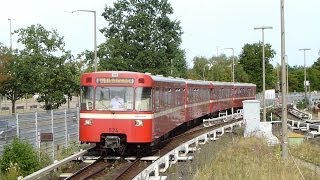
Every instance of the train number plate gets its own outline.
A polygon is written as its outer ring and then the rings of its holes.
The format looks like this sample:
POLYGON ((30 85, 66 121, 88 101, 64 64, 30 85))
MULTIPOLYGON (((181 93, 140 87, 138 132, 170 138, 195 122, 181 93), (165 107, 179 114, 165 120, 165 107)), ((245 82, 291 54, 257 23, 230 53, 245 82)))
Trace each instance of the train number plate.
POLYGON ((116 128, 109 128, 109 132, 113 133, 117 133, 118 131, 118 129, 116 128))

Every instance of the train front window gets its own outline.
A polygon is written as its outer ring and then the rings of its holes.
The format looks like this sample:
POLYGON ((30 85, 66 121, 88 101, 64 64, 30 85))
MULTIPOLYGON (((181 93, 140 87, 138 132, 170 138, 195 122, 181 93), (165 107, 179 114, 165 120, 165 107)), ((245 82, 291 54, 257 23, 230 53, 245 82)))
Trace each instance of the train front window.
POLYGON ((95 100, 96 98, 95 105, 95 109, 98 110, 108 110, 127 111, 131 111, 133 108, 133 88, 131 87, 96 87, 95 100))
POLYGON ((138 87, 135 91, 136 98, 135 103, 135 109, 138 111, 151 111, 152 109, 152 93, 151 95, 152 90, 151 88, 147 88, 138 87))
POLYGON ((93 96, 94 94, 93 87, 89 86, 83 86, 81 89, 81 110, 92 110, 93 108, 93 96))

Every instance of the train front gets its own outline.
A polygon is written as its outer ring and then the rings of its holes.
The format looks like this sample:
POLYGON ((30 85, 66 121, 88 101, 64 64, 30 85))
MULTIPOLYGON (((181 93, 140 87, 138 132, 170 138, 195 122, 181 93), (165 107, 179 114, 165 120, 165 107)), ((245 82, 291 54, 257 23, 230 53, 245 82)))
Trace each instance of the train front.
POLYGON ((121 154, 131 153, 130 149, 140 148, 149 146, 152 140, 152 101, 151 92, 152 81, 149 75, 141 73, 118 71, 106 71, 102 72, 84 73, 81 78, 81 104, 79 130, 79 138, 82 143, 95 143, 100 147, 104 149, 110 149, 121 154))

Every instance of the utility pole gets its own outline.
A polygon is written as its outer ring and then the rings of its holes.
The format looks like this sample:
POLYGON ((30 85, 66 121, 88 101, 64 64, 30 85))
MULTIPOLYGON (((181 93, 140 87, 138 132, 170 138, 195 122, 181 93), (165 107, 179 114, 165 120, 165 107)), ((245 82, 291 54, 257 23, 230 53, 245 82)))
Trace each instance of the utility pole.
POLYGON ((223 49, 228 49, 232 50, 232 80, 233 84, 235 82, 235 78, 234 65, 235 67, 234 60, 234 48, 225 48, 223 49))
POLYGON ((287 76, 286 70, 287 72, 285 57, 285 35, 284 16, 284 0, 280 0, 281 18, 281 69, 282 67, 281 76, 281 81, 282 109, 282 157, 283 159, 287 159, 288 154, 288 150, 287 148, 288 144, 287 129, 287 97, 286 74, 287 76))
POLYGON ((264 36, 264 30, 267 29, 272 29, 272 27, 270 26, 262 26, 260 27, 255 27, 254 30, 262 30, 262 59, 263 63, 262 61, 263 77, 263 121, 266 122, 266 108, 265 91, 265 53, 264 36))
POLYGON ((306 51, 308 50, 312 50, 309 48, 302 48, 304 49, 299 49, 300 51, 304 51, 304 85, 305 95, 305 99, 307 99, 307 88, 306 73, 306 51))

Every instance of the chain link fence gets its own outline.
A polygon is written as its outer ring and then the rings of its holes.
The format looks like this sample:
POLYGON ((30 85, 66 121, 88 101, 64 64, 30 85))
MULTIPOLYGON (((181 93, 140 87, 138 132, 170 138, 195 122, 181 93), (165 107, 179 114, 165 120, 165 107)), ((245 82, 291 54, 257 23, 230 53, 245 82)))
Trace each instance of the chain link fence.
POLYGON ((15 136, 19 138, 27 141, 31 144, 37 149, 39 153, 42 152, 47 154, 51 156, 52 160, 58 159, 59 154, 63 149, 67 148, 71 145, 78 145, 79 143, 78 139, 79 139, 78 133, 79 127, 79 108, 73 108, 75 109, 56 110, 18 114, 10 116, 0 116, 0 154, 3 154, 4 146, 12 141, 15 136))

